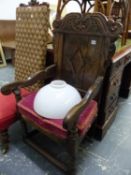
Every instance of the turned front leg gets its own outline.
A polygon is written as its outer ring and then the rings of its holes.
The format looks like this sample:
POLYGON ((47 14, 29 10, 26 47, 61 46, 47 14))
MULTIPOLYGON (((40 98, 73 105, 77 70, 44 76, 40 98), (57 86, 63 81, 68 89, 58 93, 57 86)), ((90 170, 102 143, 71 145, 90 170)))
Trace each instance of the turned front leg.
POLYGON ((78 138, 78 134, 77 130, 72 132, 71 132, 68 137, 67 146, 67 150, 69 155, 69 159, 67 165, 67 175, 76 175, 76 158, 78 150, 78 145, 79 141, 78 138))
POLYGON ((8 130, 3 130, 5 131, 0 131, 0 140, 1 148, 1 152, 4 154, 8 151, 9 147, 9 137, 8 130))

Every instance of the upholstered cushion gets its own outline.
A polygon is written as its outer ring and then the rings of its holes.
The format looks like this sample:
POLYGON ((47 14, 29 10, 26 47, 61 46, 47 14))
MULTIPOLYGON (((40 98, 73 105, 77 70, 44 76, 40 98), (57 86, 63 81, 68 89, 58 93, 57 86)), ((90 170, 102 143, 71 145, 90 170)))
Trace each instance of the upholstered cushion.
MULTIPOLYGON (((24 117, 28 120, 35 123, 37 126, 41 127, 47 131, 47 132, 55 134, 56 136, 61 138, 63 139, 67 138, 67 130, 63 128, 63 120, 61 119, 49 119, 42 117, 35 113, 34 109, 33 108, 33 104, 34 98, 36 94, 37 93, 31 93, 31 94, 23 98, 22 99, 18 104, 18 108, 21 114, 23 114, 23 118, 24 117)), ((90 128, 91 124, 94 120, 96 116, 97 112, 97 104, 96 102, 92 100, 86 108, 81 114, 77 125, 80 136, 81 135, 85 134, 88 129, 90 128)))
MULTIPOLYGON (((6 96, 1 93, 0 94, 0 131, 7 129, 10 125, 11 124, 16 120, 16 115, 15 117, 16 109, 16 102, 15 97, 13 93, 9 95, 6 96)), ((21 92, 22 96, 26 96, 28 94, 30 94, 28 93, 30 92, 25 89, 21 89, 21 92)))

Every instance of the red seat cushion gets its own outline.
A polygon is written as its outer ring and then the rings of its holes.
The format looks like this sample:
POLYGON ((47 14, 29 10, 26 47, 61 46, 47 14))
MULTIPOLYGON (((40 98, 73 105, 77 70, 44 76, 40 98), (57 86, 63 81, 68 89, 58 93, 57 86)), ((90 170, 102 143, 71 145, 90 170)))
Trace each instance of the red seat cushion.
MULTIPOLYGON (((55 136, 59 137, 59 138, 63 139, 67 138, 67 130, 63 128, 63 120, 61 119, 48 119, 40 116, 36 113, 35 112, 33 108, 33 104, 36 93, 31 93, 31 94, 23 98, 22 99, 18 104, 18 109, 21 114, 23 114, 23 118, 24 117, 28 120, 35 123, 35 125, 36 125, 46 130, 47 132, 55 134, 55 136)), ((96 101, 92 100, 89 104, 81 114, 77 125, 80 136, 81 135, 85 134, 86 132, 90 127, 96 116, 97 112, 97 105, 96 101)))
MULTIPOLYGON (((9 95, 3 95, 0 91, 0 131, 7 129, 8 129, 8 128, 16 119, 15 112, 16 114, 16 102, 15 97, 13 93, 9 95)), ((25 96, 30 93, 29 91, 25 89, 21 89, 21 92, 22 96, 25 96)))

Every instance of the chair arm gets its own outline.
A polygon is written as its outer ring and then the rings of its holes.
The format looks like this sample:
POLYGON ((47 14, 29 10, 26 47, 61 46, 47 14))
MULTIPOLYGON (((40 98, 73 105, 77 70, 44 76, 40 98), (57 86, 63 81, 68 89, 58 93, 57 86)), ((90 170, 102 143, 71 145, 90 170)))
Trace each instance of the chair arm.
POLYGON ((32 76, 30 76, 27 80, 21 81, 16 81, 5 85, 1 87, 1 91, 3 93, 1 94, 8 95, 13 92, 15 93, 15 91, 20 89, 21 88, 33 85, 35 83, 38 81, 44 80, 53 76, 54 76, 54 75, 56 71, 56 65, 54 64, 50 66, 49 66, 44 70, 42 70, 36 73, 32 76))
POLYGON ((79 117, 81 113, 88 104, 92 98, 93 99, 97 95, 99 91, 102 84, 103 77, 98 77, 95 82, 89 89, 84 97, 81 102, 73 107, 67 114, 64 119, 63 126, 66 129, 71 132, 71 131, 75 131, 76 129, 76 125, 78 121, 79 117))

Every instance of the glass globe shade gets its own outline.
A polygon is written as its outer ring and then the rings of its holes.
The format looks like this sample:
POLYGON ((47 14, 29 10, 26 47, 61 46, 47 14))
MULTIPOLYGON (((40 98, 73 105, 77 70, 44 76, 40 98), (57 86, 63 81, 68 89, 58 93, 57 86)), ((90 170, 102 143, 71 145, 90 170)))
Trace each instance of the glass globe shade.
POLYGON ((79 92, 72 86, 66 83, 65 81, 61 80, 54 80, 49 84, 41 88, 37 93, 34 100, 34 109, 39 115, 47 118, 58 119, 63 119, 68 112, 73 106, 77 104, 81 101, 81 97, 79 92))

